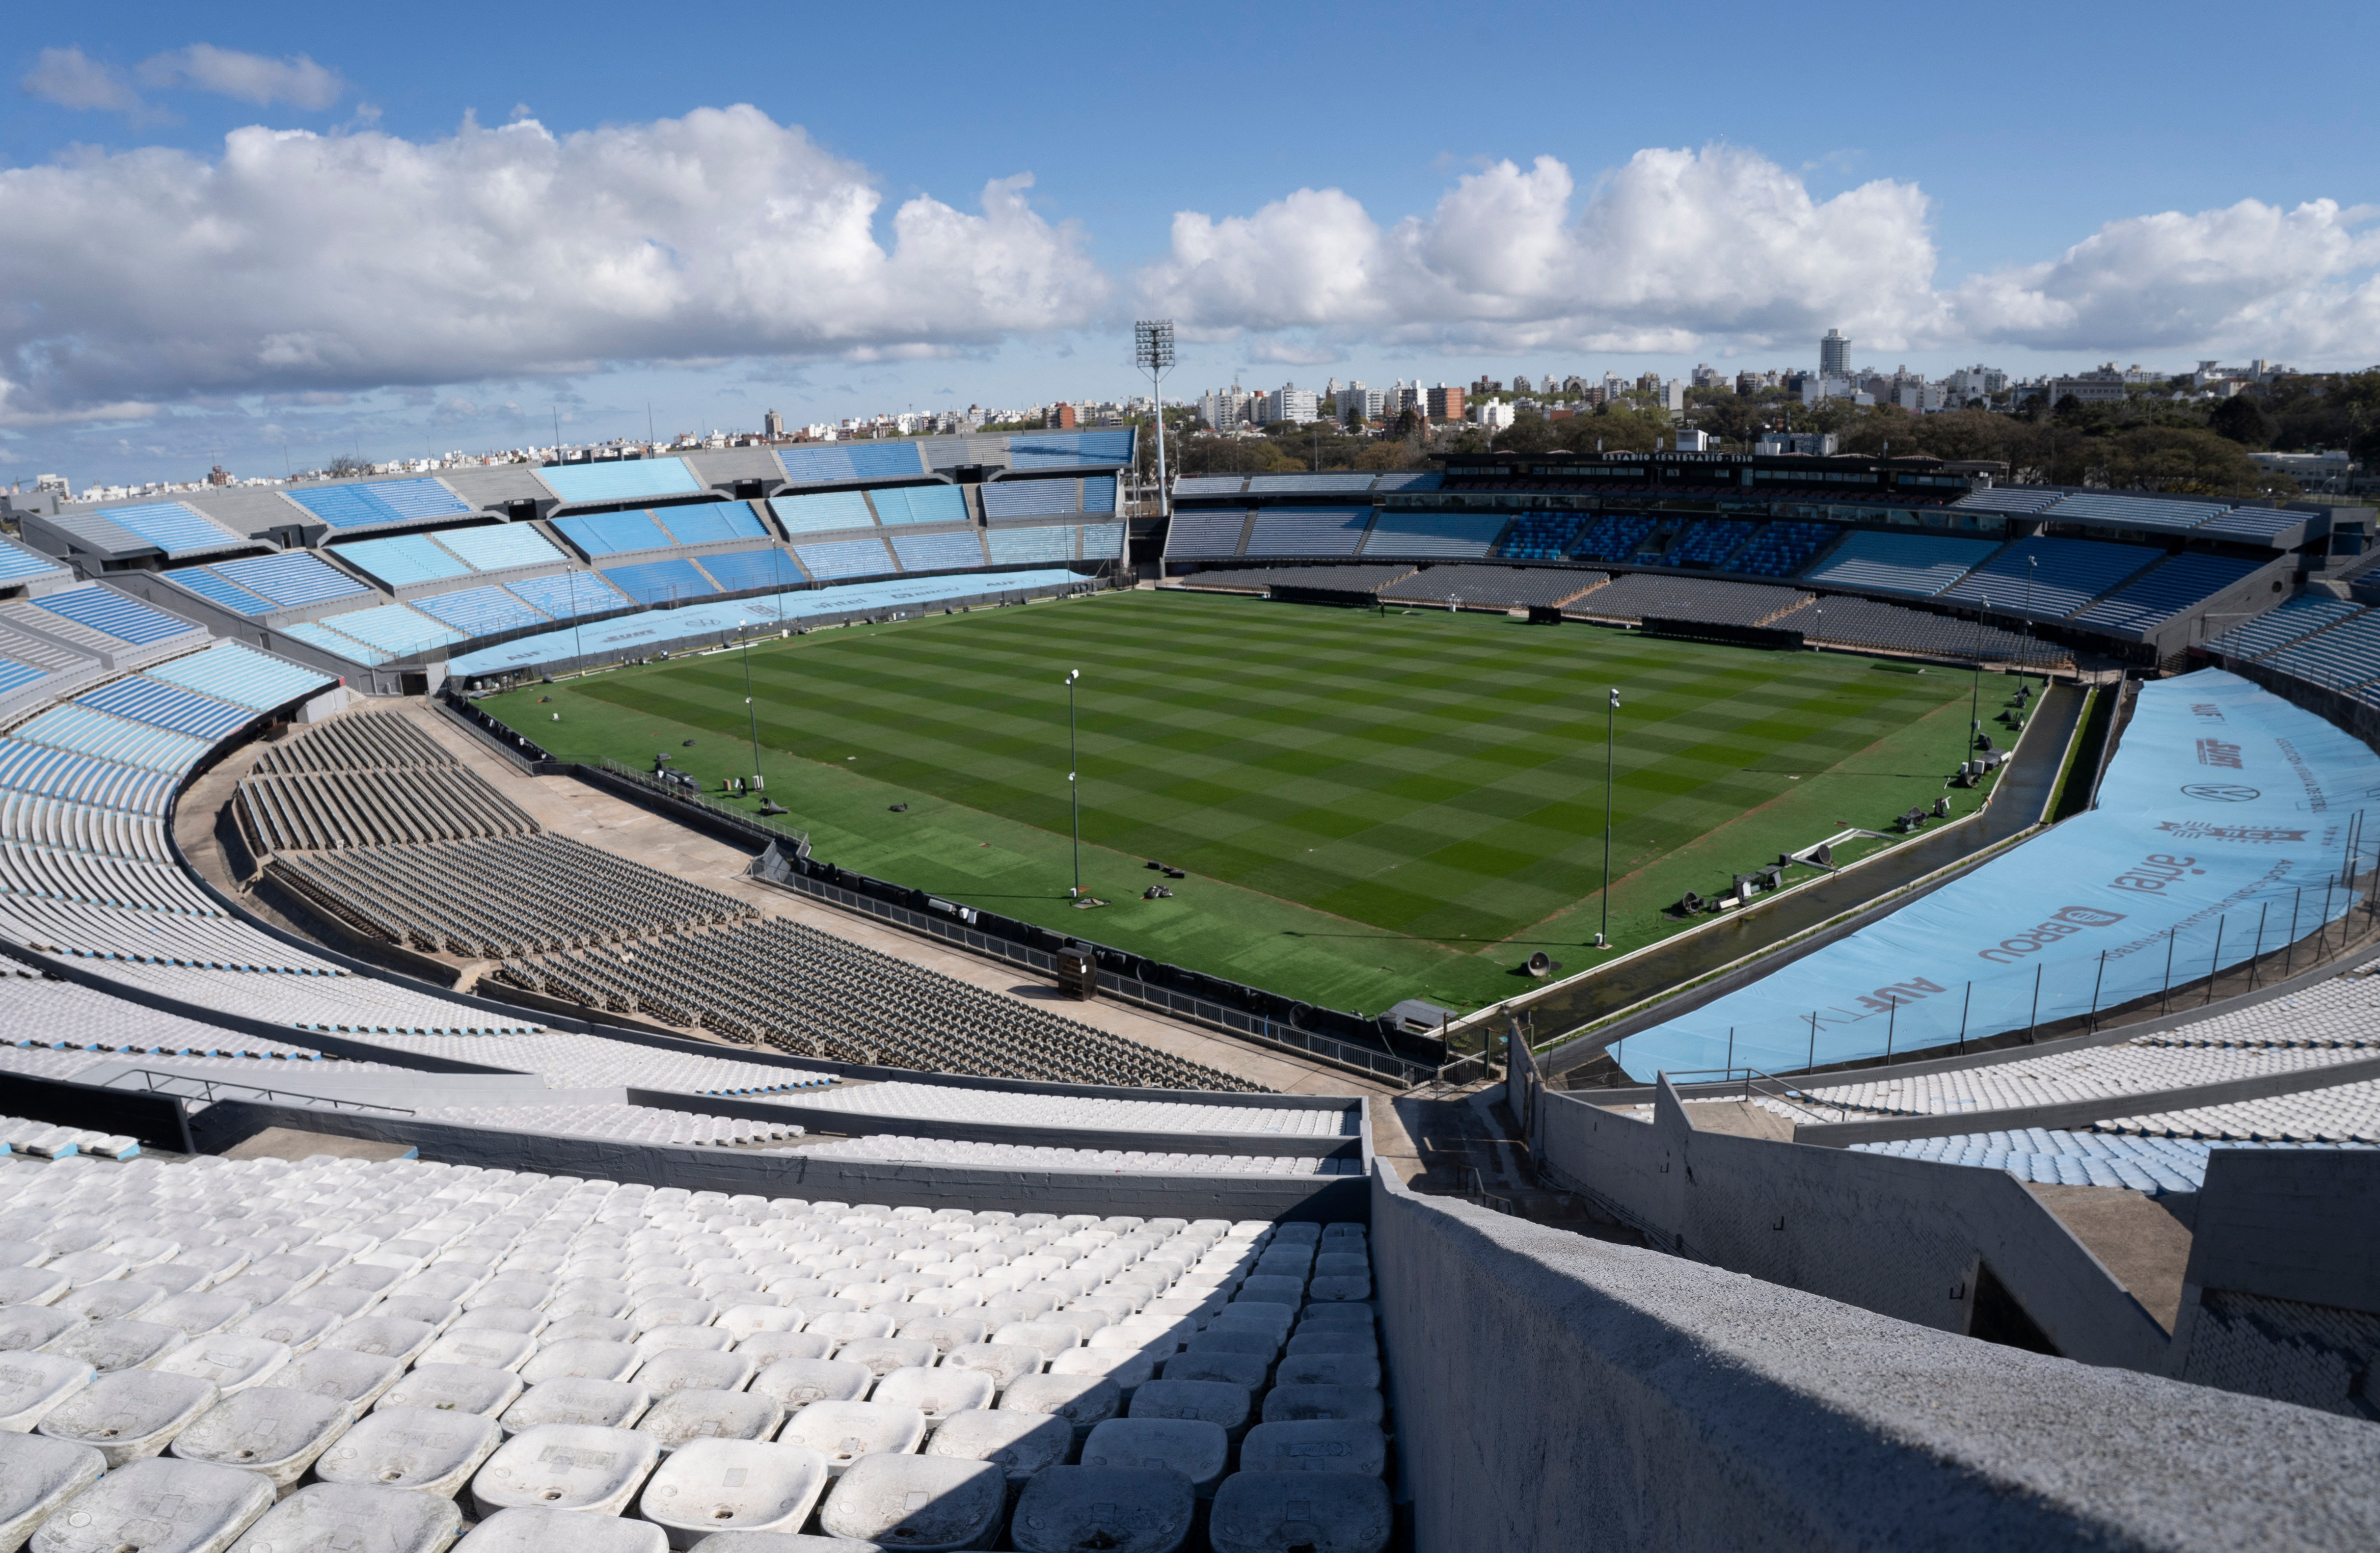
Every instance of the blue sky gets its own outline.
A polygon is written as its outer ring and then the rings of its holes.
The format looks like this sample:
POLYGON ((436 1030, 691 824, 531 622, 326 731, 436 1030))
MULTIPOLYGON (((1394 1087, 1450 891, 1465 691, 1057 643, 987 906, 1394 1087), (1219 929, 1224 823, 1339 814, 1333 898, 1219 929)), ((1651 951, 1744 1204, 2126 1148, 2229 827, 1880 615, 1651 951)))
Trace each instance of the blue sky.
POLYGON ((750 426, 772 405, 796 421, 906 406, 1000 405, 1130 392, 1126 324, 1144 309, 1183 321, 1182 394, 1237 377, 1247 383, 1809 362, 1816 332, 1840 323, 1876 365, 2052 367, 2260 356, 2325 367, 2380 361, 2367 94, 2322 84, 2321 62, 2370 57, 2374 25, 2360 8, 2172 5, 1781 16, 1773 9, 1149 8, 1063 14, 721 6, 672 17, 645 8, 408 6, 403 14, 251 4, 216 13, 96 3, 13 30, 0 138, 0 481, 55 468, 82 482, 274 467, 462 446, 633 431, 750 426))

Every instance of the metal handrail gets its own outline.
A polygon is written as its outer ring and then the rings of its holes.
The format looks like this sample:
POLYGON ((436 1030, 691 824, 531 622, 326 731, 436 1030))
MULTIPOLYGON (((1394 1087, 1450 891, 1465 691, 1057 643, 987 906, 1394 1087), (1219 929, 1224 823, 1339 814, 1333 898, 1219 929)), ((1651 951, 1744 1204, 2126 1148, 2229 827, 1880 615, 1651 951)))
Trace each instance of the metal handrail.
POLYGON ((1775 1099, 1817 1122, 1826 1121, 1815 1109, 1801 1102, 1802 1090, 1773 1075, 1748 1065, 1718 1069, 1686 1070, 1661 1074, 1673 1082, 1716 1074, 1721 1075, 1718 1081, 1721 1086, 1730 1083, 1736 1073, 1744 1074, 1742 1099, 1747 1103, 1756 1093, 1763 1098, 1775 1099), (1773 1089, 1755 1088, 1755 1081, 1766 1081, 1773 1089))
POLYGON ((340 1109, 383 1110, 409 1116, 419 1114, 412 1108, 285 1090, 233 1080, 218 1080, 200 1075, 157 1070, 137 1069, 110 1077, 102 1087, 116 1087, 119 1080, 135 1077, 146 1080, 145 1091, 180 1098, 198 1098, 211 1104, 227 1097, 217 1095, 218 1088, 234 1088, 244 1092, 236 1098, 261 1098, 273 1100, 292 1099, 340 1109), (182 1094, 168 1088, 160 1082, 197 1085, 201 1092, 196 1095, 182 1094))

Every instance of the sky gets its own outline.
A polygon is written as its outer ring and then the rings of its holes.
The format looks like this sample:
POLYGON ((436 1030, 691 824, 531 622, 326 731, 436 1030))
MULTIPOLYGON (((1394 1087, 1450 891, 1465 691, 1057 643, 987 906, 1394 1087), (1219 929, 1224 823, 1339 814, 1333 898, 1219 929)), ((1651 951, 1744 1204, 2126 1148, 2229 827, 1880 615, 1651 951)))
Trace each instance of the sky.
POLYGON ((2367 8, 2331 5, 1916 7, 1868 15, 1749 7, 1198 6, 1007 12, 971 7, 407 6, 403 13, 264 3, 207 9, 91 0, 26 17, 0 53, 14 90, 0 91, 0 484, 54 471, 84 484, 316 467, 342 452, 372 459, 677 431, 754 430, 771 406, 795 424, 863 413, 1128 395, 1135 317, 1174 318, 1182 358, 1165 391, 1421 379, 1815 365, 1818 334, 1841 327, 1861 364, 1938 372, 1982 361, 2026 375, 2116 360, 2180 370, 2204 358, 2350 369, 2380 363, 2380 237, 2370 94, 2323 80, 2320 61, 2371 58, 2380 26, 2367 8))

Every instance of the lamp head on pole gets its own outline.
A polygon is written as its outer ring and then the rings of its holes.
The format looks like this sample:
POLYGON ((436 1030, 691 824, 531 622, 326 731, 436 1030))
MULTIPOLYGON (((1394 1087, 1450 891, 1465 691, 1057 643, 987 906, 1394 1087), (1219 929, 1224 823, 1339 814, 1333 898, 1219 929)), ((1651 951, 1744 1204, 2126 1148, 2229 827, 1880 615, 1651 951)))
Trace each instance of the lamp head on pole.
POLYGON ((1619 690, 1615 686, 1609 690, 1609 707, 1614 710, 1619 710, 1621 704, 1619 690))
POLYGON ((1063 683, 1070 687, 1074 686, 1079 678, 1080 670, 1071 670, 1063 683))

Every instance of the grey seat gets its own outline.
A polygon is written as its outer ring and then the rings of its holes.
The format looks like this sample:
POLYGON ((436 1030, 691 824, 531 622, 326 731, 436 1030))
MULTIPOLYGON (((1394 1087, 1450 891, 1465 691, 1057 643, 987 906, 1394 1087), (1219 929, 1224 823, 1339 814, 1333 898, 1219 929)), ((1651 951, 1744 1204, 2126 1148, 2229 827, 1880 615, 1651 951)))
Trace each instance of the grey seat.
POLYGON ((102 1452, 94 1447, 37 1435, 0 1431, 0 1548, 16 1549, 58 1508, 99 1480, 107 1466, 102 1452))
POLYGON ((1374 1424, 1380 1424, 1385 1413, 1383 1397, 1377 1389, 1329 1384, 1277 1384, 1263 1401, 1263 1417, 1265 1422, 1283 1422, 1325 1419, 1374 1424))
POLYGON ((231 1553, 443 1553, 460 1527, 461 1514, 451 1499, 406 1490, 362 1485, 316 1484, 298 1490, 269 1510, 234 1546, 231 1553))
POLYGON ((114 1553, 128 1546, 149 1553, 222 1553, 273 1503, 274 1490, 269 1480, 256 1474, 197 1462, 145 1459, 122 1466, 79 1494, 40 1526, 29 1543, 30 1553, 114 1553))
POLYGON ((219 1394, 212 1383, 195 1377, 168 1375, 136 1369, 102 1376, 50 1411, 38 1427, 41 1434, 100 1449, 111 1472, 135 1460, 157 1455, 185 1428, 214 1403, 219 1394))
POLYGON ((716 1533, 695 1545, 695 1553, 884 1553, 879 1545, 830 1536, 795 1534, 744 1532, 716 1533))
POLYGON ((1045 1361, 1065 1351, 1082 1345, 1082 1329, 1079 1323, 1054 1318, 1050 1320, 1014 1322, 1004 1325, 994 1333, 991 1340, 995 1344, 1029 1346, 1038 1351, 1045 1361))
POLYGON ((662 1527, 674 1547, 685 1549, 722 1529, 795 1534, 806 1522, 828 1482, 827 1463, 817 1451, 798 1446, 746 1439, 695 1439, 675 1451, 652 1473, 637 1502, 643 1518, 662 1527))
POLYGON ((1099 1423, 1115 1415, 1122 1404, 1121 1392, 1112 1380, 1103 1377, 1067 1375, 1037 1375, 1022 1377, 1002 1392, 998 1405, 1003 1410, 1048 1414, 1066 1418, 1078 1439, 1099 1423))
POLYGON ((1073 1431, 1067 1420, 1052 1415, 985 1409, 953 1413, 934 1430, 924 1454, 985 1461, 1000 1467, 1012 1484, 1019 1484, 1039 1471, 1063 1462, 1073 1446, 1073 1431))
POLYGON ((1372 1281, 1368 1274, 1318 1274, 1312 1279, 1307 1289, 1307 1297, 1314 1302, 1357 1302, 1369 1300, 1373 1292, 1372 1281))
POLYGON ((300 1355, 273 1377, 273 1387, 334 1397, 348 1403, 359 1413, 367 1410, 405 1374, 404 1363, 387 1356, 319 1348, 300 1355))
POLYGON ((249 1303, 236 1297, 206 1292, 182 1292, 172 1296, 142 1313, 149 1321, 176 1327, 190 1339, 223 1330, 249 1313, 249 1303))
POLYGON ((1107 1377, 1116 1385, 1121 1395, 1128 1400, 1138 1387, 1155 1377, 1155 1358, 1148 1353, 1132 1349, 1085 1348, 1068 1351, 1050 1362, 1047 1373, 1053 1375, 1096 1376, 1107 1377))
POLYGON ((424 1364, 415 1365, 375 1404, 380 1407, 423 1407, 497 1418, 521 1395, 524 1388, 519 1377, 510 1371, 460 1364, 424 1364))
POLYGON ((1281 1385, 1342 1385, 1378 1389, 1382 1377, 1378 1357, 1360 1353, 1302 1353, 1287 1356, 1275 1367, 1274 1380, 1281 1385))
POLYGON ((67 1293, 74 1284, 65 1273, 42 1268, 19 1267, 0 1270, 0 1305, 31 1305, 45 1306, 67 1293))
POLYGON ((453 1497, 496 1448, 501 1436, 495 1421, 478 1414, 425 1408, 382 1408, 364 1418, 316 1461, 315 1474, 323 1482, 373 1484, 453 1497))
POLYGON ((1240 1445, 1240 1471, 1286 1473, 1341 1472, 1378 1477, 1386 1471, 1386 1438, 1378 1425, 1342 1421, 1318 1420, 1259 1423, 1251 1428, 1240 1445))
POLYGON ((916 1408, 858 1401, 821 1401, 794 1411, 778 1436, 784 1443, 804 1445, 825 1457, 831 1474, 838 1476, 860 1457, 874 1454, 904 1454, 916 1451, 924 1439, 927 1421, 916 1408))
POLYGON ((827 1359, 795 1358, 780 1360, 763 1368, 748 1384, 747 1391, 771 1399, 789 1413, 815 1402, 830 1401, 856 1401, 866 1396, 873 1382, 873 1375, 863 1366, 827 1359))
POLYGON ((471 1481, 471 1498, 483 1517, 512 1507, 588 1511, 605 1516, 620 1514, 660 1459, 659 1446, 653 1437, 625 1429, 568 1425, 542 1425, 511 1436, 487 1461, 471 1481))
POLYGON ((981 1546, 1005 1507, 1007 1480, 1002 1469, 990 1462, 951 1457, 876 1454, 862 1458, 843 1473, 819 1512, 820 1528, 832 1535, 908 1549, 945 1550, 981 1546))
POLYGON ((1253 1401, 1249 1388, 1220 1381, 1176 1379, 1157 1379, 1140 1388, 1133 1399, 1129 1417, 1199 1419, 1217 1424, 1235 1438, 1251 1423, 1253 1401))
POLYGON ((1190 1535, 1196 1499, 1189 1478, 1168 1469, 1090 1467, 1055 1466, 1036 1475, 1024 1487, 1012 1520, 1010 1538, 1021 1553, 1073 1553, 1084 1547, 1130 1548, 1135 1553, 1174 1553, 1190 1535))
POLYGON ((1376 1553, 1386 1547, 1391 1529, 1391 1506, 1388 1489, 1380 1478, 1344 1473, 1298 1474, 1242 1471, 1226 1479, 1215 1496, 1208 1523, 1209 1543, 1215 1553, 1376 1553))
POLYGON ((500 1426, 507 1436, 550 1424, 627 1429, 651 1406, 650 1394, 636 1383, 572 1377, 545 1381, 530 1387, 500 1415, 500 1426))
POLYGON ((1280 1339, 1264 1330, 1210 1328, 1194 1336, 1184 1350, 1190 1354, 1235 1353, 1257 1356, 1268 1364, 1282 1351, 1280 1339))
POLYGON ((775 1435, 784 1419, 784 1410, 771 1398, 747 1392, 721 1389, 685 1389, 661 1398, 635 1426, 638 1431, 655 1436, 664 1455, 700 1439, 766 1440, 775 1435))
POLYGON ((0 1353, 0 1433, 30 1433, 56 1406, 92 1382, 96 1372, 87 1363, 63 1355, 35 1353, 0 1353))
POLYGON ((1269 1367, 1263 1357, 1254 1353, 1223 1352, 1181 1353, 1166 1360, 1160 1372, 1165 1379, 1224 1382, 1252 1390, 1264 1386, 1269 1367))
POLYGON ((991 1377, 980 1371, 918 1365, 893 1369, 879 1380, 870 1395, 873 1401, 914 1407, 925 1415, 930 1425, 937 1425, 954 1413, 990 1408, 995 1393, 991 1377))
POLYGON ((568 1549, 570 1553, 668 1553, 669 1540, 661 1527, 650 1523, 536 1507, 512 1507, 490 1515, 455 1547, 453 1553, 555 1553, 555 1549, 568 1549))
POLYGON ((261 1473, 285 1490, 351 1426, 353 1416, 346 1403, 333 1398, 273 1388, 259 1388, 225 1397, 181 1431, 169 1450, 175 1457, 261 1473))
POLYGON ((1189 1477, 1200 1498, 1211 1495, 1226 1473, 1230 1457, 1230 1441, 1221 1426, 1200 1419, 1111 1418, 1094 1427, 1081 1448, 1080 1465, 1095 1467, 1169 1468, 1189 1477))
POLYGON ((1326 1328, 1302 1329, 1288 1341, 1287 1353, 1292 1355, 1318 1354, 1353 1354, 1378 1357, 1378 1342, 1369 1329, 1361 1328, 1326 1328))

